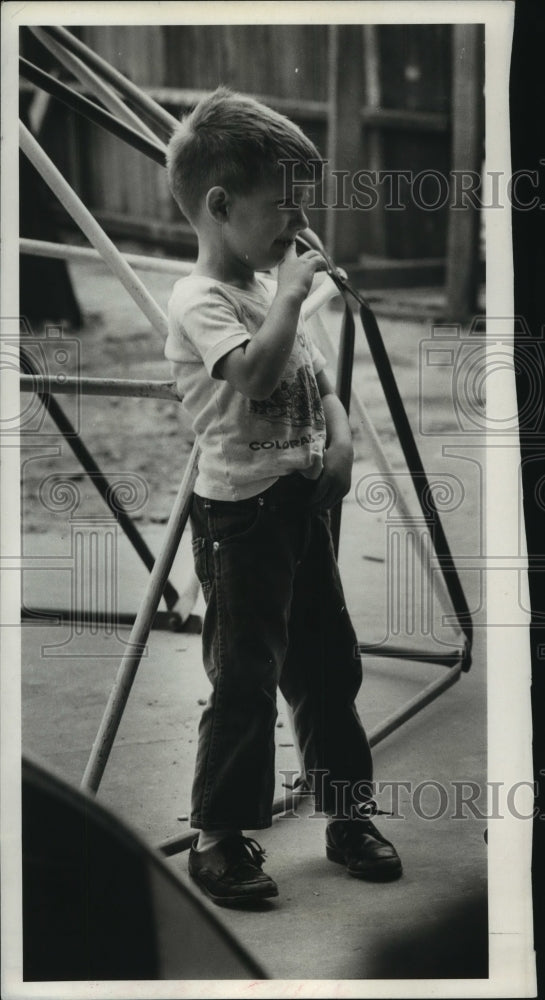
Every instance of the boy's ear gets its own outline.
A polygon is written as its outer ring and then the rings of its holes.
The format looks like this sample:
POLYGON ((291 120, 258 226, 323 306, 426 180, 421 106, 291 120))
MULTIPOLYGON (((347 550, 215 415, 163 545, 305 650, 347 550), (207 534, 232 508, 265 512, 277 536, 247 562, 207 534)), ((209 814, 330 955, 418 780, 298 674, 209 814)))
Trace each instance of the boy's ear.
POLYGON ((227 192, 220 186, 214 186, 207 193, 205 201, 207 211, 214 221, 221 224, 227 221, 229 209, 229 198, 227 192))

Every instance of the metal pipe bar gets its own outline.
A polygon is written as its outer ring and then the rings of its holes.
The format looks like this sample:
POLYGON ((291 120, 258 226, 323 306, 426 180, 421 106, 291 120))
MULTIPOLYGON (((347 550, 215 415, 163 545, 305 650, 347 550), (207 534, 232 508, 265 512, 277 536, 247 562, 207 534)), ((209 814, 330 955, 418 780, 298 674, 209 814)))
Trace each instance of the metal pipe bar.
POLYGON ((51 101, 51 95, 31 85, 31 101, 27 113, 29 126, 33 134, 38 138, 42 131, 44 123, 51 101))
POLYGON ((107 379, 100 378, 63 376, 62 381, 56 376, 43 376, 39 375, 22 375, 20 379, 20 389, 25 392, 51 393, 71 395, 112 396, 139 398, 167 399, 176 402, 180 402, 176 387, 176 383, 157 380, 107 379))
POLYGON ((183 834, 176 835, 163 841, 157 845, 156 849, 166 857, 171 857, 175 855, 191 848, 195 839, 198 837, 199 831, 192 829, 183 834))
MULTIPOLYGON (((350 306, 345 301, 345 307, 341 332, 337 365, 336 393, 344 407, 348 417, 350 412, 351 390, 353 370, 355 335, 355 326, 350 306)), ((338 558, 340 538, 342 510, 342 499, 331 511, 331 531, 335 555, 338 558)))
MULTIPOLYGON (((155 562, 155 558, 134 523, 118 498, 114 499, 110 485, 85 445, 83 441, 54 397, 37 389, 40 400, 59 429, 100 495, 128 538, 148 570, 152 570, 155 562)), ((167 579, 164 590, 164 598, 169 609, 173 607, 179 599, 179 594, 167 579)), ((34 379, 36 372, 35 364, 22 347, 20 347, 21 365, 34 379)))
POLYGON ((361 321, 405 459, 424 518, 434 526, 434 532, 430 534, 436 556, 443 572, 445 584, 450 594, 459 624, 467 639, 466 654, 463 668, 466 672, 471 667, 471 651, 473 632, 472 618, 432 493, 391 365, 374 313, 362 295, 353 288, 343 273, 339 271, 316 234, 307 229, 297 237, 300 243, 318 250, 326 262, 328 273, 343 295, 351 294, 359 304, 361 321))
POLYGON ((22 122, 20 122, 20 142, 22 150, 92 244, 98 250, 106 264, 117 277, 156 330, 165 340, 168 333, 168 320, 140 280, 121 256, 114 244, 101 228, 88 210, 22 122))
MULTIPOLYGON (((39 257, 59 259, 75 262, 91 262, 102 261, 101 255, 92 248, 45 241, 21 237, 19 243, 21 253, 39 257)), ((131 267, 152 272, 171 274, 178 277, 182 277, 190 274, 194 268, 194 262, 129 253, 121 253, 122 257, 131 267)), ((336 287, 333 294, 338 294, 336 287)))
POLYGON ((441 665, 448 667, 453 667, 465 657, 465 649, 456 649, 449 653, 442 653, 431 650, 425 650, 408 647, 385 644, 379 645, 358 642, 357 648, 359 653, 372 657, 402 659, 403 660, 441 665))
POLYGON ((317 287, 304 301, 301 310, 301 314, 304 322, 315 316, 320 310, 324 306, 339 294, 336 286, 328 276, 324 276, 322 281, 317 287))
POLYGON ((193 487, 197 472, 198 448, 194 445, 171 512, 159 554, 152 570, 146 591, 130 633, 127 649, 123 657, 83 776, 82 787, 91 792, 97 791, 136 675, 166 581, 175 557, 189 514, 193 487))
POLYGON ((349 416, 350 415, 355 339, 355 326, 353 316, 349 306, 346 302, 344 312, 338 354, 336 393, 349 416))
MULTIPOLYGON (((76 262, 83 261, 95 262, 103 260, 101 254, 92 248, 76 246, 21 237, 19 242, 21 253, 76 262)), ((122 254, 118 251, 121 258, 133 268, 171 274, 178 277, 189 275, 194 269, 194 262, 127 253, 122 254)), ((324 276, 322 281, 303 303, 301 312, 304 320, 309 319, 325 305, 339 294, 338 288, 328 276, 324 276)))
POLYGON ((380 331, 375 317, 370 307, 359 297, 361 319, 375 365, 410 474, 424 518, 433 528, 430 535, 436 555, 460 625, 468 641, 464 670, 468 670, 471 664, 471 649, 473 629, 471 615, 443 527, 423 464, 380 331))
POLYGON ((150 127, 140 119, 133 110, 129 108, 114 90, 77 56, 69 51, 40 27, 29 25, 30 30, 46 49, 56 57, 58 61, 82 83, 87 89, 91 93, 102 102, 105 107, 127 125, 145 135, 154 143, 158 141, 157 137, 150 127))
POLYGON ((90 121, 121 139, 162 166, 165 166, 165 153, 164 146, 158 144, 157 140, 151 140, 130 126, 126 125, 116 117, 93 102, 40 69, 22 57, 19 60, 21 74, 28 80, 45 91, 77 113, 82 115, 90 121))
POLYGON ((113 86, 143 112, 147 114, 152 121, 163 129, 168 136, 178 124, 177 119, 163 108, 104 59, 78 39, 65 28, 58 26, 46 26, 43 30, 80 58, 113 86))
MULTIPOLYGON (((87 612, 83 610, 36 607, 23 607, 21 609, 21 619, 27 621, 32 621, 36 624, 54 623, 56 625, 68 623, 80 623, 87 626, 94 626, 103 627, 108 625, 131 626, 135 623, 136 613, 126 612, 111 613, 105 611, 87 612)), ((185 618, 173 609, 168 611, 157 611, 153 620, 152 629, 158 630, 199 634, 201 630, 201 620, 198 616, 190 614, 185 618)))
POLYGON ((438 697, 443 692, 459 680, 464 662, 460 660, 458 664, 441 677, 424 688, 422 692, 409 701, 405 706, 394 713, 371 732, 368 738, 371 748, 376 745, 438 697))

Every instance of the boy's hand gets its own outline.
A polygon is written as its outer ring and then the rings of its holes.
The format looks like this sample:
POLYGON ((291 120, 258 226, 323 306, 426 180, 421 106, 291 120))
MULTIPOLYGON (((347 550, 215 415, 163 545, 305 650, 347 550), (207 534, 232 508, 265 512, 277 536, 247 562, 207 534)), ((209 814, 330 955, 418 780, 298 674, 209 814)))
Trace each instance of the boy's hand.
POLYGON ((329 509, 335 506, 350 491, 352 467, 354 457, 352 448, 344 444, 331 443, 324 453, 324 465, 323 470, 317 482, 311 498, 312 505, 324 509, 329 509))
POLYGON ((298 257, 292 244, 283 260, 278 266, 278 291, 291 293, 303 300, 309 293, 314 275, 317 270, 326 270, 326 264, 321 254, 314 250, 310 250, 298 257))

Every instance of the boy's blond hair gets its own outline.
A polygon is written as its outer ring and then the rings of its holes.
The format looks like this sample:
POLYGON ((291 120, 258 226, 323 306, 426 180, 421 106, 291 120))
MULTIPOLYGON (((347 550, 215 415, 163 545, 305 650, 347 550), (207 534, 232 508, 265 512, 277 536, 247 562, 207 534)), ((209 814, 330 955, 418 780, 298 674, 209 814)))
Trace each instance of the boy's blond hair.
POLYGON ((323 162, 316 147, 292 121, 250 97, 219 87, 216 91, 201 100, 190 114, 185 115, 173 133, 167 149, 166 161, 171 192, 182 211, 191 222, 196 219, 206 194, 211 187, 219 185, 236 194, 248 194, 264 181, 285 175, 302 183, 317 183, 321 178, 323 162), (283 172, 282 161, 290 161, 289 169, 283 172))

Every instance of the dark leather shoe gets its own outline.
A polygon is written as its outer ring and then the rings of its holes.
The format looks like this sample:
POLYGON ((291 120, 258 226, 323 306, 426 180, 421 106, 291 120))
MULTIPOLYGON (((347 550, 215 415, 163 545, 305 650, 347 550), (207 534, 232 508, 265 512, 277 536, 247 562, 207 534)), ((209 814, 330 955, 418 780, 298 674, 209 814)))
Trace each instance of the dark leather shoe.
POLYGON ((398 879, 402 873, 401 861, 393 845, 383 837, 370 820, 358 820, 346 821, 338 820, 329 822, 326 829, 326 854, 329 860, 345 865, 350 876, 371 881, 388 881, 398 879))
POLYGON ((262 869, 265 852, 255 840, 238 835, 233 835, 225 838, 212 848, 197 852, 195 841, 190 851, 188 865, 189 874, 207 896, 219 905, 230 906, 239 906, 279 895, 277 885, 262 869))

